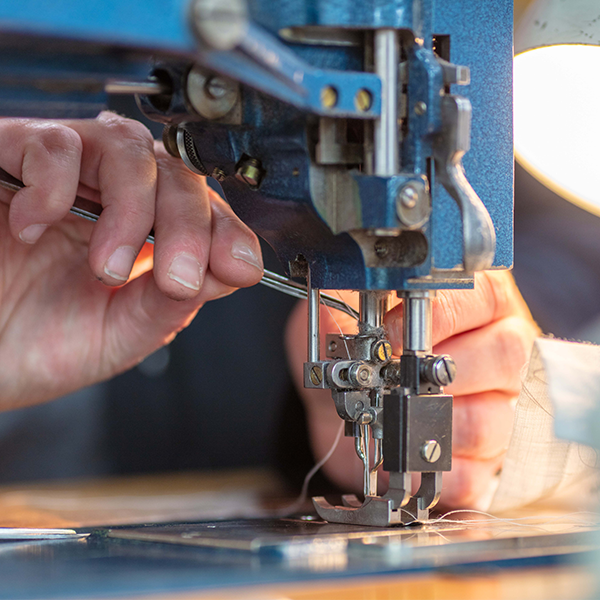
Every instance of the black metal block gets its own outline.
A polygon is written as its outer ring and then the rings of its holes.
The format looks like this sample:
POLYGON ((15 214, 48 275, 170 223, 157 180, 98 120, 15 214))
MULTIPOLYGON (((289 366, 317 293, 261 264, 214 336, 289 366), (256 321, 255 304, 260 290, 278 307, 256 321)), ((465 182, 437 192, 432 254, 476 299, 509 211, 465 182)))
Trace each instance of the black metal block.
POLYGON ((452 435, 452 395, 418 395, 404 394, 400 388, 385 396, 383 425, 384 429, 383 447, 384 457, 383 469, 387 471, 406 472, 451 471, 452 435))

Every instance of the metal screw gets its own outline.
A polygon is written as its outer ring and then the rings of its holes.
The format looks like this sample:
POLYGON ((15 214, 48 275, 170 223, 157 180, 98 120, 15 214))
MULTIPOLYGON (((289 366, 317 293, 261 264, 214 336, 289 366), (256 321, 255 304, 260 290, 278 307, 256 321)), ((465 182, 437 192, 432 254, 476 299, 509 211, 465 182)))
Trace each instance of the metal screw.
POLYGON ((424 115, 427 111, 427 104, 423 101, 418 101, 415 105, 414 110, 416 114, 420 116, 424 115))
POLYGON ((385 362, 391 358, 392 354, 392 347, 389 341, 385 340, 380 340, 374 345, 373 350, 373 354, 374 358, 382 362, 385 362))
POLYGON ((214 99, 217 100, 221 99, 231 91, 231 85, 229 85, 221 78, 217 76, 213 76, 208 78, 205 84, 205 90, 208 95, 214 99))
POLYGON ((335 341, 331 341, 329 345, 329 351, 332 352, 336 351, 337 349, 337 344, 335 341))
POLYGON ((366 112, 371 108, 372 102, 372 97, 369 91, 365 89, 361 89, 356 93, 355 100, 355 105, 357 109, 362 112, 366 112))
POLYGON ((236 173, 236 177, 247 184, 251 188, 256 190, 259 186, 264 176, 264 172, 258 160, 253 158, 248 158, 239 166, 236 173))
POLYGON ((338 100, 338 96, 337 91, 332 86, 326 86, 322 88, 320 96, 322 106, 325 108, 332 108, 336 105, 338 100))
POLYGON ((441 454, 441 447, 439 443, 435 440, 427 440, 421 447, 421 455, 424 460, 429 463, 435 463, 440 458, 441 454))
POLYGON ((315 365, 311 368, 310 375, 310 379, 312 384, 315 385, 320 385, 322 381, 322 375, 323 375, 321 367, 315 365))
POLYGON ((221 169, 217 167, 215 167, 212 172, 211 175, 215 180, 220 181, 218 182, 224 181, 227 176, 225 172, 221 169))
POLYGON ((359 424, 364 425, 371 423, 373 419, 372 415, 368 412, 364 412, 359 415, 357 421, 359 424))
POLYGON ((386 241, 380 239, 375 242, 374 246, 374 250, 377 257, 381 259, 385 258, 389 253, 389 249, 387 241, 386 241))
POLYGON ((441 355, 439 356, 430 358, 423 363, 423 376, 432 383, 439 386, 448 386, 455 378, 457 369, 454 360, 448 355, 441 355))
POLYGON ((410 209, 414 208, 416 206, 419 199, 419 192, 413 187, 407 184, 400 192, 399 199, 401 203, 405 208, 410 209))

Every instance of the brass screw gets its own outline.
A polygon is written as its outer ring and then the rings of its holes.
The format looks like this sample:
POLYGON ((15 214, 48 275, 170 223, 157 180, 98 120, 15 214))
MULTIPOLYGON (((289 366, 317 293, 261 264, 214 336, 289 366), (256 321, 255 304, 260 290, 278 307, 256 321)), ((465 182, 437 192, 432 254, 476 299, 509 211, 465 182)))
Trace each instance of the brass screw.
POLYGON ((310 379, 312 384, 316 386, 321 384, 322 380, 322 370, 319 366, 315 365, 311 368, 310 375, 310 379))
POLYGON ((355 100, 355 105, 357 109, 362 112, 366 112, 371 108, 372 102, 372 97, 369 91, 365 89, 361 89, 356 93, 355 100))
POLYGON ((337 103, 338 99, 338 95, 336 89, 330 86, 326 86, 322 88, 320 96, 322 106, 329 109, 334 107, 337 103))
POLYGON ((392 347, 389 341, 385 340, 381 340, 377 342, 374 348, 374 355, 380 362, 385 362, 391 358, 392 354, 392 347))

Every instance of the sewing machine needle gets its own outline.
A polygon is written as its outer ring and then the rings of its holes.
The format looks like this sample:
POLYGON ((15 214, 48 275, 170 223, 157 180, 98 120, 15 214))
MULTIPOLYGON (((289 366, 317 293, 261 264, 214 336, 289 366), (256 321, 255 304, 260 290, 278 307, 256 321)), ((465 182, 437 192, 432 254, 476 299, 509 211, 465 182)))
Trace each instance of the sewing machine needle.
MULTIPOLYGON (((307 299, 307 288, 305 284, 295 282, 285 277, 265 269, 261 284, 291 296, 301 299, 307 299)), ((102 206, 80 196, 76 196, 74 203, 70 210, 72 214, 93 222, 97 222, 102 212, 102 206)), ((328 294, 320 292, 320 303, 343 312, 358 320, 358 312, 343 301, 328 294)), ((16 193, 25 186, 21 181, 0 168, 0 188, 16 193)), ((152 230, 146 239, 148 243, 154 244, 154 231, 152 230)))

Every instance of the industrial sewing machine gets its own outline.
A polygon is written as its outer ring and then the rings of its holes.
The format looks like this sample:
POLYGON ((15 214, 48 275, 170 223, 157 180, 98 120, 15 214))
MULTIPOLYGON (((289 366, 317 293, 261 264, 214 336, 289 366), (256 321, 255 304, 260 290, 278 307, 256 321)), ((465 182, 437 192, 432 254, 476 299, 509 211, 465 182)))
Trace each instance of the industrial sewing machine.
POLYGON ((451 357, 432 355, 431 298, 437 289, 472 287, 474 271, 512 266, 512 1, 430 0, 282 0, 278 2, 263 0, 110 0, 94 3, 63 0, 58 7, 38 0, 0 1, 0 115, 55 117, 93 117, 104 107, 108 93, 135 93, 145 115, 165 124, 164 145, 194 172, 217 178, 235 212, 275 249, 288 277, 307 279, 309 323, 305 387, 330 388, 336 408, 364 466, 364 502, 347 495, 342 506, 332 506, 322 497, 313 500, 320 517, 331 522, 384 526, 424 519, 440 497, 442 472, 451 470, 452 398, 442 390, 456 375, 451 357), (357 335, 342 335, 319 331, 321 289, 360 291, 357 335), (404 302, 403 356, 394 358, 382 323, 391 290, 397 292, 404 302), (389 491, 378 496, 377 469, 389 471, 389 491), (421 486, 412 494, 410 473, 421 473, 421 486), (326 333, 326 357, 320 354, 320 337, 326 333))

